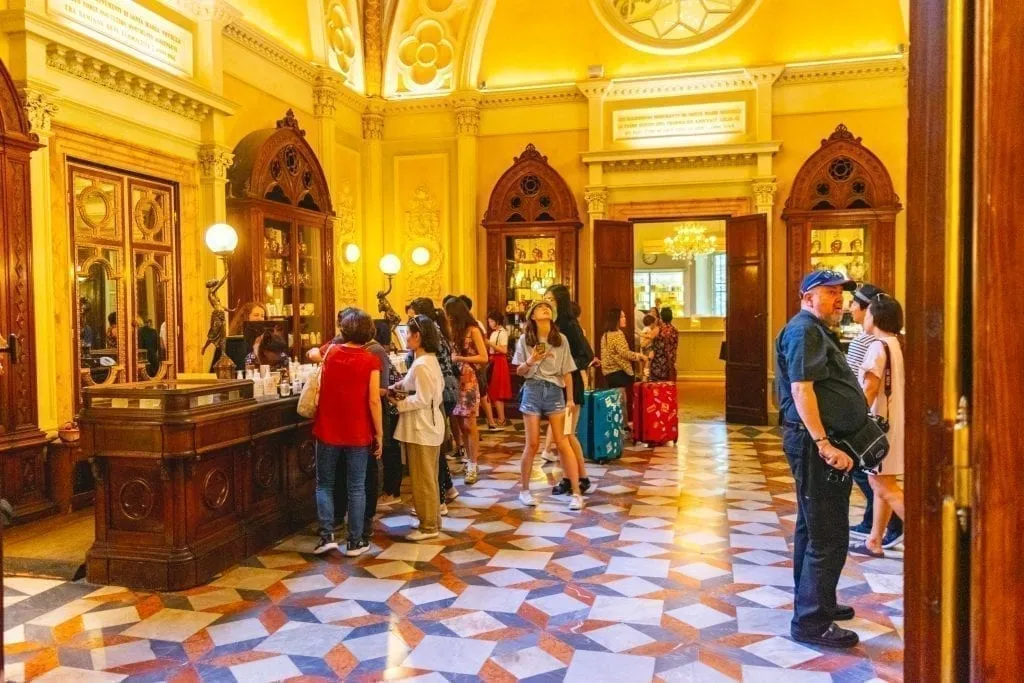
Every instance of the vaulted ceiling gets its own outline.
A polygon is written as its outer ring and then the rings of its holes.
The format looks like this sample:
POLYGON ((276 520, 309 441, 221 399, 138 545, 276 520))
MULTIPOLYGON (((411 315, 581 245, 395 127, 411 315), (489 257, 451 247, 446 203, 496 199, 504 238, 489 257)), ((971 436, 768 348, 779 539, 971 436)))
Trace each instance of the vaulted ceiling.
POLYGON ((601 65, 607 79, 692 71, 894 54, 907 40, 903 0, 751 0, 290 0, 231 0, 244 19, 302 57, 337 69, 355 91, 375 90, 376 69, 363 63, 365 53, 373 60, 375 43, 380 45, 380 89, 385 97, 423 96, 475 88, 511 88, 586 80, 589 65, 601 65), (370 35, 363 35, 365 13, 377 18, 365 23, 370 35))

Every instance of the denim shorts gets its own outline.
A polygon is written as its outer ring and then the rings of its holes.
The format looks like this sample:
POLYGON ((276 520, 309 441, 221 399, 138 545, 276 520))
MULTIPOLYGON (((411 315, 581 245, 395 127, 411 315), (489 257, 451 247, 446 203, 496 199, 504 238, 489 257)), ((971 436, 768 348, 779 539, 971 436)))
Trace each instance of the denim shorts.
POLYGON ((527 379, 523 386, 520 412, 528 415, 545 416, 562 413, 566 410, 565 393, 564 389, 550 382, 536 379, 527 379))

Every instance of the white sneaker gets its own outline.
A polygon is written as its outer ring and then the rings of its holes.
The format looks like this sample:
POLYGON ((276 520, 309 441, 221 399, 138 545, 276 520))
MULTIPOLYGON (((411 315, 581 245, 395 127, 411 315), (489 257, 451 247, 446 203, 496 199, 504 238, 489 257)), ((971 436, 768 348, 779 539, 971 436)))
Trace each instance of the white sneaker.
POLYGON ((521 504, 525 506, 537 506, 538 502, 532 493, 529 491, 524 490, 519 493, 518 499, 521 504))
POLYGON ((452 502, 459 497, 460 493, 453 485, 446 491, 445 496, 447 502, 452 502))
POLYGON ((446 504, 441 504, 439 508, 440 517, 441 516, 446 517, 449 513, 448 508, 446 504))
POLYGON ((559 458, 558 454, 550 451, 543 451, 541 454, 541 458, 546 462, 553 463, 558 462, 559 458))
POLYGON ((409 541, 416 542, 436 538, 439 536, 439 532, 433 532, 429 533, 416 530, 406 535, 405 539, 409 541))
POLYGON ((466 471, 464 481, 466 485, 472 485, 478 482, 478 469, 477 465, 470 464, 466 466, 466 471))
POLYGON ((570 501, 569 506, 569 510, 577 511, 584 509, 584 501, 582 495, 572 495, 570 501))

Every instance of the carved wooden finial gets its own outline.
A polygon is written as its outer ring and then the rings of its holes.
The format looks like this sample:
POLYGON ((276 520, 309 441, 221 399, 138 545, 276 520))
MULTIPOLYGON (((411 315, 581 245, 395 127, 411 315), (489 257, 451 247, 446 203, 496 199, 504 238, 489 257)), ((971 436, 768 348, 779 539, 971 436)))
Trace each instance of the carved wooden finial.
POLYGON ((834 131, 828 138, 821 141, 822 146, 838 140, 848 140, 859 144, 861 141, 861 137, 855 137, 847 128, 844 123, 839 123, 834 131))
POLYGON ((305 137, 305 131, 300 128, 297 120, 292 109, 288 109, 284 118, 277 121, 276 126, 278 129, 283 128, 292 128, 301 136, 305 137))
POLYGON ((523 153, 517 157, 514 156, 513 163, 518 163, 529 160, 538 160, 544 163, 547 163, 547 157, 540 154, 533 143, 528 143, 523 153))

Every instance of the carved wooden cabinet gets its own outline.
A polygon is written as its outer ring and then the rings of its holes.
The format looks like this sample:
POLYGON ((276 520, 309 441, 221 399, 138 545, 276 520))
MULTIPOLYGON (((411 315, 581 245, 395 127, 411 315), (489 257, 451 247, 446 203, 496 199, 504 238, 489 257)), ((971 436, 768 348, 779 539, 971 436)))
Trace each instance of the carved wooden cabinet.
POLYGON ((307 350, 333 338, 335 329, 333 258, 333 236, 334 214, 326 178, 293 113, 289 110, 285 118, 277 122, 277 128, 254 131, 241 140, 234 150, 235 160, 228 172, 229 181, 227 201, 228 221, 238 232, 239 244, 231 260, 230 303, 254 301, 264 304, 269 318, 286 322, 291 335, 291 352, 295 358, 304 358, 307 350))
POLYGON ((251 381, 152 382, 87 388, 84 392, 85 405, 79 417, 82 433, 81 448, 92 463, 96 486, 96 539, 87 556, 88 581, 151 590, 180 590, 193 587, 305 525, 315 517, 315 455, 311 423, 296 414, 297 398, 253 400, 251 381))
POLYGON ((0 249, 3 266, 0 271, 0 428, 0 494, 13 505, 15 520, 22 521, 47 514, 55 507, 45 491, 45 436, 38 428, 33 297, 30 154, 40 147, 35 135, 31 134, 24 110, 6 67, 0 61, 0 249))
POLYGON ((494 185, 482 224, 487 234, 487 298, 488 310, 506 311, 510 322, 528 307, 530 302, 539 299, 548 286, 558 283, 566 284, 575 297, 578 278, 578 233, 582 225, 573 193, 564 180, 531 142, 494 185))
POLYGON ((811 270, 822 269, 836 270, 861 283, 869 282, 893 293, 895 282, 895 218, 902 208, 888 172, 879 158, 863 145, 861 141, 840 124, 828 139, 822 140, 821 147, 808 158, 796 176, 782 215, 788 230, 787 312, 790 317, 799 310, 799 286, 804 275, 811 270))

